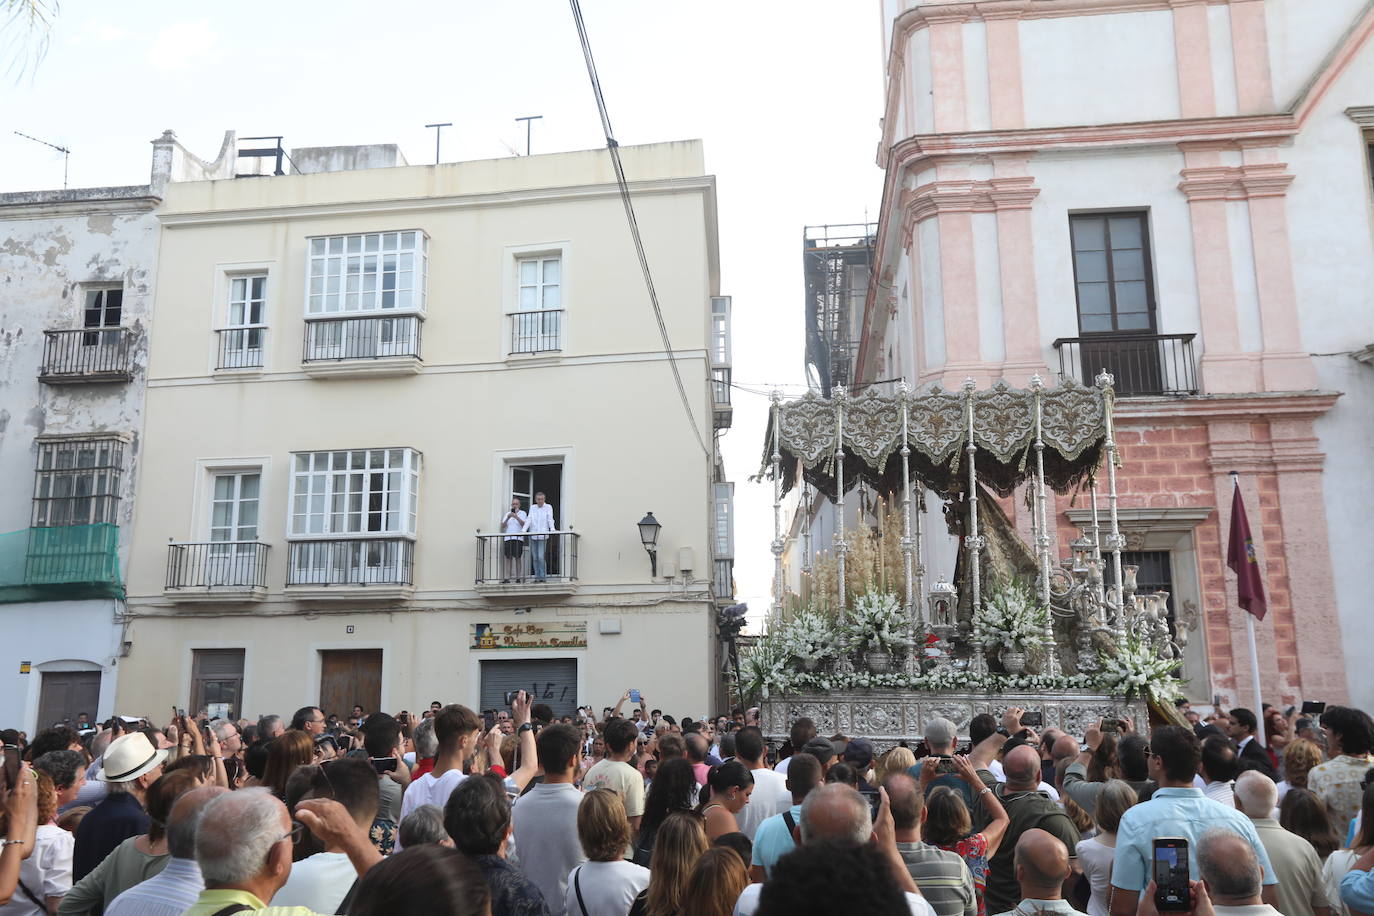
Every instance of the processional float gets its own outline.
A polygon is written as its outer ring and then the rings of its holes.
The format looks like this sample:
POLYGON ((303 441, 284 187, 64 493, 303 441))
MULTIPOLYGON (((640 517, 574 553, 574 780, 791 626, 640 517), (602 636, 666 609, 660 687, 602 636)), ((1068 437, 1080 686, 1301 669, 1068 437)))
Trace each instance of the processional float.
MULTIPOLYGON (((890 741, 920 734, 925 719, 942 714, 963 727, 975 713, 1012 704, 1044 711, 1045 721, 1078 734, 1098 715, 1128 717, 1145 724, 1145 700, 1171 690, 1169 674, 1181 658, 1186 634, 1171 632, 1165 592, 1137 593, 1134 567, 1121 561, 1126 542, 1119 525, 1112 377, 1104 371, 1090 388, 1071 382, 1048 388, 1037 375, 1024 390, 999 382, 981 391, 970 378, 957 393, 936 386, 919 392, 900 382, 891 393, 872 386, 857 394, 837 387, 828 398, 813 392, 790 402, 773 392, 763 474, 772 478, 774 502, 774 598, 771 621, 781 627, 786 611, 782 499, 795 484, 820 493, 835 503, 832 551, 838 583, 834 622, 842 627, 848 614, 846 494, 861 485, 899 500, 903 609, 909 649, 900 672, 874 671, 863 654, 838 651, 825 673, 778 677, 782 688, 764 702, 766 732, 785 736, 791 720, 803 714, 817 720, 818 727, 890 741), (1029 510, 1034 599, 1043 612, 1038 671, 1026 676, 1020 665, 989 658, 979 620, 988 592, 984 556, 990 546, 983 517, 987 512, 1006 522, 992 497, 1010 497, 1022 487, 1029 510), (942 500, 959 545, 956 569, 931 571, 926 566, 926 494, 942 500), (1059 559, 1048 492, 1083 495, 1091 507, 1091 525, 1069 543, 1070 555, 1059 559), (1101 477, 1105 476, 1105 520, 1099 514, 1101 477)), ((1005 524, 994 530, 1005 537, 1012 529, 1005 524)))

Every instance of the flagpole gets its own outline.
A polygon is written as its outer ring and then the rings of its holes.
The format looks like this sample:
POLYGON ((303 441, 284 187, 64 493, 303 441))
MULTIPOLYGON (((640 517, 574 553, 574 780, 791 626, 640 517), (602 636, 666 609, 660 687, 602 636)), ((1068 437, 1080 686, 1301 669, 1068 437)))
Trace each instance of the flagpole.
MULTIPOLYGON (((1248 644, 1252 678, 1255 694, 1254 710, 1257 721, 1257 730, 1256 739, 1261 747, 1267 747, 1266 743, 1262 691, 1254 622, 1254 615, 1246 610, 1244 614, 1246 620, 1248 644)), ((1230 471, 1235 490, 1239 488, 1239 476, 1237 471, 1230 471)))

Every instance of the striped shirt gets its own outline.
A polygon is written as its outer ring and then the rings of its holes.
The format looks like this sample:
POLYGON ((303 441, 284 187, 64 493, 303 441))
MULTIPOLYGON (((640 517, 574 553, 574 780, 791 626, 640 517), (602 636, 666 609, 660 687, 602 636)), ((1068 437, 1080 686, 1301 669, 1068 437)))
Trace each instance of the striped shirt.
POLYGON ((944 851, 935 846, 919 842, 897 842, 897 848, 920 891, 938 916, 976 916, 978 907, 972 876, 962 857, 956 853, 944 851))
POLYGON ((126 890, 115 897, 105 912, 106 916, 179 916, 196 903, 205 886, 196 860, 169 857, 163 870, 153 877, 126 890))

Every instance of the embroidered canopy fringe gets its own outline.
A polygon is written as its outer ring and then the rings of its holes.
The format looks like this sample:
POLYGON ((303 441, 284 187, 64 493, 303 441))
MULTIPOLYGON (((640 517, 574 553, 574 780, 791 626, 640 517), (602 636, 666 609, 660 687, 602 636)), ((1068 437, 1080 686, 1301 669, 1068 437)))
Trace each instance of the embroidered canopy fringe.
MULTIPOLYGON (((1071 382, 1040 392, 1010 388, 1003 382, 972 394, 975 455, 979 483, 1000 496, 1008 496, 1032 474, 1026 457, 1034 442, 1034 398, 1041 397, 1046 487, 1065 494, 1086 479, 1102 459, 1111 388, 1087 388, 1071 382)), ((902 448, 901 413, 904 398, 909 412, 909 464, 912 478, 948 501, 966 491, 967 479, 960 471, 967 442, 965 395, 934 387, 921 393, 880 394, 874 387, 844 401, 844 456, 846 492, 860 481, 884 493, 899 492, 903 485, 899 461, 890 461, 902 448)), ((834 501, 837 495, 835 475, 837 402, 810 391, 804 398, 781 404, 770 416, 760 477, 771 474, 773 424, 778 423, 781 483, 784 494, 802 478, 834 501)))

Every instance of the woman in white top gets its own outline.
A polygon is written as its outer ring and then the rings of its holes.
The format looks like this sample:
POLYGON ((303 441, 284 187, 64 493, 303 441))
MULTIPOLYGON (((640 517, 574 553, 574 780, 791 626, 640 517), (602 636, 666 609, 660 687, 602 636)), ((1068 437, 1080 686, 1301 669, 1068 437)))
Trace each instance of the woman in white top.
POLYGON ((585 794, 579 806, 577 824, 580 843, 589 861, 574 868, 569 874, 564 907, 569 916, 627 916, 637 895, 648 887, 650 876, 649 870, 625 860, 631 834, 625 808, 619 793, 613 789, 597 788, 585 794))
POLYGON ((1350 910, 1342 901, 1340 891, 1341 881, 1360 857, 1374 847, 1374 784, 1364 791, 1361 815, 1357 818, 1360 826, 1355 835, 1350 848, 1336 850, 1329 855, 1323 865, 1323 882, 1331 907, 1331 916, 1350 916, 1350 910))
POLYGON ((1091 892, 1087 910, 1089 916, 1108 916, 1111 890, 1111 874, 1116 845, 1116 834, 1122 815, 1137 802, 1137 791, 1122 780, 1113 779, 1104 784, 1094 806, 1094 818, 1098 831, 1096 835, 1079 843, 1076 848, 1078 860, 1090 884, 1091 892))
POLYGON ((48 773, 38 769, 36 776, 38 819, 33 853, 22 862, 15 891, 8 904, 0 907, 2 916, 45 916, 56 909, 61 899, 70 890, 74 835, 54 824, 57 805, 57 794, 52 780, 48 773))

